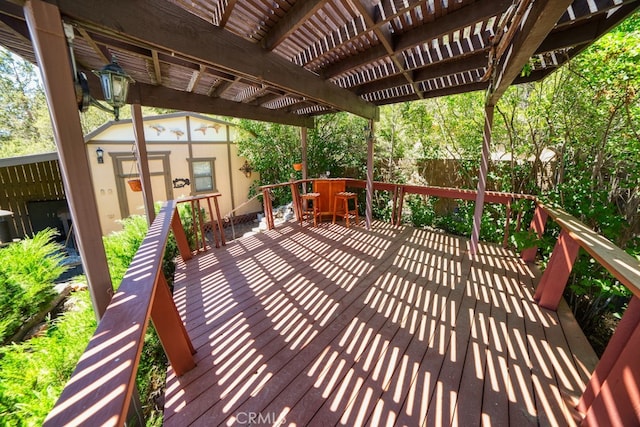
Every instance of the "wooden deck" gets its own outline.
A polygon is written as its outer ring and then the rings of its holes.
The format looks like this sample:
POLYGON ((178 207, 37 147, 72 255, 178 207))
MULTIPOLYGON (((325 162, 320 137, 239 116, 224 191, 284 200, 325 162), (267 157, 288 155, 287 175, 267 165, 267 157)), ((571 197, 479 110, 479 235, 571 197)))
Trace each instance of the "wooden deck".
POLYGON ((472 259, 466 254, 468 240, 434 232, 375 223, 372 231, 324 223, 316 229, 290 222, 272 231, 233 241, 223 248, 211 250, 177 267, 174 298, 196 349, 197 367, 179 378, 168 371, 164 421, 166 426, 261 425, 321 426, 336 425, 438 426, 443 425, 572 425, 578 415, 574 409, 597 359, 563 302, 557 314, 540 308, 533 301, 533 286, 539 276, 515 254, 493 245, 481 245, 480 254, 472 259))

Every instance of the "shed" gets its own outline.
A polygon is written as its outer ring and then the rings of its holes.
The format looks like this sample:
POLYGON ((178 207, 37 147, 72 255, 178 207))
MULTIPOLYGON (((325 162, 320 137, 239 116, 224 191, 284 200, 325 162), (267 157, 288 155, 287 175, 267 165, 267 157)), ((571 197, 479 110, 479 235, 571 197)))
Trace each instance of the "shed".
MULTIPOLYGON (((241 169, 246 159, 240 157, 235 142, 237 129, 233 124, 196 113, 179 112, 143 118, 144 136, 147 146, 153 201, 162 201, 178 199, 188 196, 219 192, 223 195, 219 199, 221 214, 226 215, 238 208, 234 215, 252 214, 261 210, 261 204, 255 200, 243 205, 247 201, 250 187, 258 177, 257 172, 246 172, 241 169)), ((136 160, 134 127, 131 119, 109 122, 84 137, 103 234, 122 229, 118 221, 133 214, 145 214, 142 192, 132 190, 127 182, 140 176, 136 160)))

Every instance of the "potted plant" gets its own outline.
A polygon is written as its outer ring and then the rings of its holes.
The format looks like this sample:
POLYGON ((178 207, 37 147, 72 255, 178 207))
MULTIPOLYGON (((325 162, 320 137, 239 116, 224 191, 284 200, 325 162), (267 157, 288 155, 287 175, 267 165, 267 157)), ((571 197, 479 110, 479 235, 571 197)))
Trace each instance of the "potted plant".
POLYGON ((302 169, 302 165, 303 167, 302 163, 293 163, 293 169, 296 171, 301 171, 302 169))
POLYGON ((127 181, 127 182, 130 187, 132 191, 136 192, 140 192, 142 191, 142 187, 141 180, 139 179, 131 179, 127 181))

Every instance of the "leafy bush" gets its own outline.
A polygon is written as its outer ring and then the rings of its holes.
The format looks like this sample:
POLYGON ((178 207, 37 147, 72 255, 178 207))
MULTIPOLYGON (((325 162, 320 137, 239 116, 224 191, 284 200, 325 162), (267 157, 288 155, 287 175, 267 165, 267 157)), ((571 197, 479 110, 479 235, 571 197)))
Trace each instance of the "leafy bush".
POLYGON ((406 202, 410 211, 410 223, 415 227, 421 227, 433 225, 435 214, 432 198, 415 195, 408 195, 406 202))
POLYGON ((390 193, 386 192, 377 191, 373 193, 372 204, 372 214, 373 218, 386 222, 390 221, 392 213, 392 203, 390 193))
MULTIPOLYGON (((121 221, 123 225, 123 230, 116 232, 104 237, 103 241, 113 285, 117 288, 121 282, 136 252, 142 243, 147 233, 148 227, 145 216, 133 215, 121 221)), ((178 254, 178 247, 172 234, 167 241, 163 262, 163 272, 168 281, 171 282, 175 268, 174 259, 178 254)), ((184 204, 178 205, 181 219, 188 241, 191 246, 194 244, 195 238, 192 231, 192 226, 191 207, 184 204)))
MULTIPOLYGON (((37 337, 26 342, 0 348, 0 425, 40 425, 55 403, 72 373, 75 366, 96 328, 96 321, 88 292, 79 292, 72 297, 73 309, 54 320, 50 321, 44 336, 37 337)), ((59 266, 59 245, 50 242, 55 232, 48 231, 35 236, 32 240, 13 245, 0 251, 0 284, 4 286, 0 296, 0 301, 10 300, 9 295, 20 295, 22 302, 37 306, 31 301, 46 301, 52 293, 49 285, 36 288, 36 284, 49 283, 65 270, 59 266), (33 285, 28 292, 22 290, 24 284, 33 285), (11 272, 5 271, 10 266, 11 272)), ((155 399, 164 385, 167 360, 155 330, 151 324, 147 332, 138 370, 137 383, 148 425, 162 425, 162 409, 157 407, 155 399)), ((123 220, 123 230, 105 237, 104 242, 109 267, 115 287, 120 284, 128 266, 144 238, 148 229, 145 217, 135 216, 123 220)), ((178 253, 174 238, 170 238, 163 263, 163 269, 169 280, 174 270, 173 259, 178 253)), ((180 210, 184 222, 190 221, 188 207, 180 210)), ((3 308, 3 320, 7 317, 8 309, 3 308)), ((190 228, 187 223, 185 227, 188 238, 190 228)))
MULTIPOLYGON (((457 206, 452 212, 438 215, 434 208, 434 197, 424 198, 414 195, 410 195, 407 199, 407 204, 410 210, 410 215, 408 220, 413 226, 418 227, 430 226, 455 235, 470 237, 472 229, 475 203, 466 201, 458 201, 457 206)), ((501 243, 503 239, 506 216, 506 212, 505 207, 501 205, 485 205, 481 223, 481 232, 480 236, 481 240, 486 242, 501 243)))
POLYGON ((146 218, 143 216, 134 215, 122 220, 123 230, 111 233, 103 238, 104 245, 113 286, 117 288, 120 284, 135 254, 145 237, 148 229, 146 218))
POLYGON ((0 348, 0 424, 11 426, 33 426, 40 425, 57 400, 96 327, 96 320, 90 301, 89 292, 77 292, 72 298, 73 308, 52 322, 44 335, 20 344, 15 344, 0 348))
POLYGON ((8 246, 0 250, 0 343, 11 337, 24 322, 37 313, 52 300, 55 294, 53 288, 54 280, 67 270, 61 263, 62 259, 61 246, 52 240, 57 234, 56 230, 48 229, 34 235, 32 239, 26 239, 8 246))

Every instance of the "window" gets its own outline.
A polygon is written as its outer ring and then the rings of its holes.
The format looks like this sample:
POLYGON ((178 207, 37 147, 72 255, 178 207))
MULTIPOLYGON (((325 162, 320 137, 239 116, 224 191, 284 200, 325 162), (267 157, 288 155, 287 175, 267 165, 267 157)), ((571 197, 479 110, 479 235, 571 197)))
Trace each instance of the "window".
POLYGON ((194 193, 211 192, 217 191, 215 188, 215 181, 214 164, 215 158, 208 158, 204 159, 190 159, 190 170, 192 178, 192 190, 194 193))

